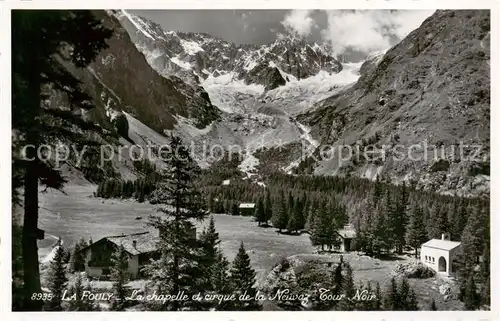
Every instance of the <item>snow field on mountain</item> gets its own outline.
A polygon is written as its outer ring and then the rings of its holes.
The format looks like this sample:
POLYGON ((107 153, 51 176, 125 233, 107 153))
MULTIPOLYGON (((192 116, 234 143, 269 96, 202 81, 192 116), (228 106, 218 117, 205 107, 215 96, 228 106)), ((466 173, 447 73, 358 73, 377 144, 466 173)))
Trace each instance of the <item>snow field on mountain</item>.
POLYGON ((182 46, 187 54, 192 55, 196 54, 197 52, 204 51, 204 50, 197 42, 184 40, 185 39, 181 39, 180 41, 182 46))
POLYGON ((209 95, 213 105, 217 106, 220 109, 228 113, 242 113, 246 112, 245 99, 250 97, 252 102, 253 100, 264 92, 264 86, 255 84, 248 85, 243 82, 245 81, 236 79, 236 74, 232 72, 216 77, 212 75, 200 83, 202 86, 209 95))
POLYGON ((317 75, 303 79, 298 80, 293 76, 288 74, 288 82, 283 86, 278 87, 266 93, 264 100, 274 102, 280 105, 288 113, 294 115, 305 112, 314 104, 335 94, 339 91, 356 82, 359 77, 358 73, 362 63, 345 63, 342 71, 336 74, 332 74, 321 70, 317 75))

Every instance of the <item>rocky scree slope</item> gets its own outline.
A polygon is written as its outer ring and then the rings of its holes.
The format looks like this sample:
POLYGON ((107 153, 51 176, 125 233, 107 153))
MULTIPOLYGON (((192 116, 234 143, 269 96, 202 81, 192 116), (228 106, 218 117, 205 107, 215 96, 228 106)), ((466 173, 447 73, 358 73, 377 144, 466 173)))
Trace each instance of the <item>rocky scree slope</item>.
POLYGON ((363 64, 360 77, 356 84, 347 90, 324 100, 316 105, 316 109, 297 118, 312 127, 312 135, 321 141, 322 146, 362 146, 376 144, 379 150, 385 150, 385 159, 366 161, 363 156, 342 160, 339 153, 333 157, 309 159, 303 166, 317 174, 354 175, 374 179, 378 173, 397 183, 403 180, 414 182, 420 188, 430 189, 442 193, 457 193, 466 196, 489 195, 490 143, 490 16, 488 11, 464 11, 438 11, 430 17, 418 28, 382 56, 376 56, 363 64), (393 155, 407 155, 408 148, 413 145, 418 146, 410 150, 414 160, 406 157, 399 161, 394 160, 393 155), (460 143, 465 147, 460 155, 460 143), (428 155, 423 154, 426 148, 428 155), (438 151, 435 157, 434 150, 438 151))

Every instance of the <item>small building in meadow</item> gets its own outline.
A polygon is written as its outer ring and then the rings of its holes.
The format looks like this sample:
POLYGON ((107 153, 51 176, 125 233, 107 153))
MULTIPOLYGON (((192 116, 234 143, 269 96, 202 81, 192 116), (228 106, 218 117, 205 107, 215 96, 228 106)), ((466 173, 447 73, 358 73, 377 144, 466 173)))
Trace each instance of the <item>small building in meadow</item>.
POLYGON ((339 235, 341 240, 340 249, 341 252, 348 252, 353 250, 353 240, 356 236, 356 232, 354 226, 351 224, 347 224, 340 230, 338 232, 339 235))
POLYGON ((441 239, 432 239, 423 244, 422 243, 420 255, 421 262, 439 274, 447 276, 453 276, 456 272, 456 259, 462 243, 449 240, 449 236, 446 234, 442 234, 441 239))
POLYGON ((156 245, 159 237, 153 233, 145 232, 132 234, 112 236, 105 237, 91 244, 80 251, 83 254, 85 270, 88 276, 97 278, 106 277, 110 274, 110 269, 112 265, 111 257, 118 249, 122 244, 128 255, 128 271, 130 278, 134 279, 141 276, 141 268, 148 263, 150 258, 157 257, 156 245))
POLYGON ((239 208, 240 215, 248 216, 249 215, 253 215, 255 210, 255 203, 240 203, 239 208))
POLYGON ((230 179, 226 179, 228 180, 223 180, 222 184, 223 186, 227 186, 230 185, 231 181, 230 179))

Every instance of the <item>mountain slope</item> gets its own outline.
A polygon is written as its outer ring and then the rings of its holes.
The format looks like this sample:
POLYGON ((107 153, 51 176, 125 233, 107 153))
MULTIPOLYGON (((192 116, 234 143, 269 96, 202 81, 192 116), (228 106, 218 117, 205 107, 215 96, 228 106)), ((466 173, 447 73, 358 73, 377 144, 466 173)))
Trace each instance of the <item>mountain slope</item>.
MULTIPOLYGON (((97 141, 113 147, 116 156, 121 145, 135 144, 145 147, 150 143, 154 146, 167 142, 160 134, 175 127, 178 117, 185 117, 190 119, 196 128, 203 128, 220 118, 220 111, 212 105, 207 93, 198 85, 189 84, 177 77, 162 77, 150 67, 145 58, 136 48, 128 34, 111 12, 93 11, 94 16, 103 22, 104 26, 113 30, 113 35, 107 42, 109 47, 99 53, 96 59, 86 69, 78 69, 61 55, 60 63, 82 82, 82 89, 92 97, 92 104, 96 107, 81 116, 87 120, 97 124, 110 133, 110 137, 104 137, 98 133, 91 131, 87 133, 97 141), (141 127, 134 124, 140 123, 141 127)), ((131 158, 135 153, 122 148, 120 156, 113 159, 112 165, 116 174, 125 178, 135 178, 134 169, 131 158)), ((64 108, 67 103, 64 96, 54 90, 49 100, 51 108, 64 108)), ((97 169, 97 161, 93 166, 97 169)))
POLYGON ((186 84, 181 80, 175 77, 167 78, 159 76, 148 64, 142 54, 138 52, 126 32, 115 18, 102 11, 96 11, 95 16, 102 20, 103 25, 114 30, 114 35, 108 40, 109 48, 101 52, 96 60, 84 72, 80 72, 79 75, 92 93, 94 98, 100 103, 118 111, 123 110, 135 115, 152 128, 160 132, 166 129, 171 129, 175 123, 174 115, 196 118, 199 126, 204 127, 218 117, 218 111, 211 103, 205 91, 200 87, 186 84), (103 98, 101 92, 103 87, 111 94, 103 98))
POLYGON ((373 179, 379 173, 396 182, 403 180, 414 181, 418 186, 446 193, 456 190, 459 194, 468 195, 489 193, 490 73, 490 19, 488 11, 438 11, 382 57, 375 57, 361 66, 361 76, 356 84, 341 94, 333 96, 317 104, 316 109, 298 118, 311 126, 313 136, 319 137, 323 146, 361 146, 361 151, 367 144, 377 144, 379 150, 385 151, 385 159, 368 161, 362 156, 347 160, 338 153, 328 158, 310 160, 311 168, 317 174, 347 175, 352 174, 373 179), (414 160, 404 157, 400 160, 390 157, 410 150, 414 160), (473 155, 477 149, 474 145, 481 146, 479 155, 473 155), (460 156, 460 144, 464 145, 463 152, 460 156))

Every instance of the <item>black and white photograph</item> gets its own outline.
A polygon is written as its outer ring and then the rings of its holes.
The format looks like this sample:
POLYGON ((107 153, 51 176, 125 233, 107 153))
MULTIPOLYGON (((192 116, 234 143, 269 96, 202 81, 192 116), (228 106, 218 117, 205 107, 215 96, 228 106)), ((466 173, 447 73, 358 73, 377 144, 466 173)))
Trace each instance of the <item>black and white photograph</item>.
POLYGON ((10 215, 4 215, 4 225, 10 228, 11 311, 16 312, 42 312, 244 311, 491 311, 490 166, 491 45, 498 32, 493 33, 491 9, 293 9, 286 9, 11 9, 10 14, 10 82, 11 160, 10 215))

